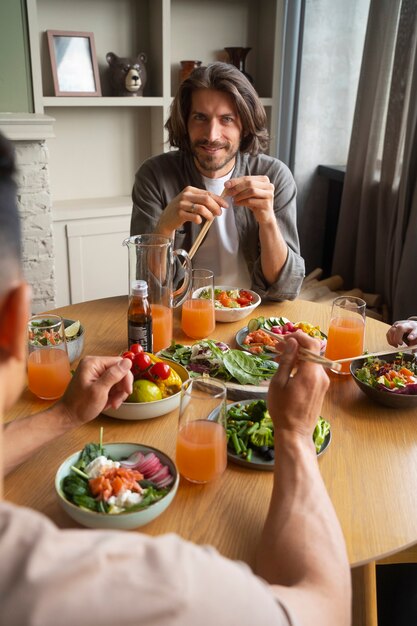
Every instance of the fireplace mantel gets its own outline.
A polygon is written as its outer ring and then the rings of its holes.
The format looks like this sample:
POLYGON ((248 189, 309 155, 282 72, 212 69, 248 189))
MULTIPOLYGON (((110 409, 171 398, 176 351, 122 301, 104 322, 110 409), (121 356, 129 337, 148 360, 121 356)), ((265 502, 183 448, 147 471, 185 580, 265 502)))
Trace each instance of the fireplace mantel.
POLYGON ((0 131, 9 139, 13 141, 41 141, 49 138, 54 137, 53 126, 55 119, 47 115, 41 114, 19 113, 6 113, 2 112, 0 115, 0 131))

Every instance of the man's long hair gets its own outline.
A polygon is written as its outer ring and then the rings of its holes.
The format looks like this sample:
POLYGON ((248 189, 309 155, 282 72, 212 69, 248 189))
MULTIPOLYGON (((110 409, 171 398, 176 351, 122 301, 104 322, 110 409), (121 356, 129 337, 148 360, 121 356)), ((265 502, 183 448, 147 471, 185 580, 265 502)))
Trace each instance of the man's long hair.
POLYGON ((216 62, 203 67, 196 68, 186 80, 182 82, 172 104, 170 116, 165 125, 168 132, 168 140, 171 146, 184 150, 190 150, 187 125, 191 109, 192 94, 195 90, 204 89, 211 89, 227 93, 232 97, 242 124, 242 137, 240 147, 241 152, 255 155, 266 150, 269 142, 266 113, 257 93, 252 85, 242 72, 232 65, 216 62))

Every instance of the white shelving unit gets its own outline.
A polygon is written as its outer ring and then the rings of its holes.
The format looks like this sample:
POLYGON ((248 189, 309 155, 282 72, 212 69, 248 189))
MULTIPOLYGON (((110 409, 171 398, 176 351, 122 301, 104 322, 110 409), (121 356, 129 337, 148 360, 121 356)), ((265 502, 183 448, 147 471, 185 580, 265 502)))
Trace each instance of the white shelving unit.
MULTIPOLYGON (((285 0, 129 0, 27 0, 31 58, 34 88, 35 113, 46 114, 55 119, 53 139, 48 140, 50 159, 50 175, 54 220, 59 221, 60 245, 56 245, 58 306, 74 301, 81 296, 88 300, 92 290, 73 287, 93 265, 86 254, 83 266, 71 264, 67 227, 72 220, 89 220, 89 231, 93 237, 94 226, 90 220, 96 220, 99 233, 99 207, 118 207, 114 217, 118 220, 122 217, 128 227, 131 210, 130 195, 136 170, 145 159, 167 149, 164 126, 172 99, 178 86, 180 61, 184 59, 200 59, 204 64, 217 60, 227 60, 225 46, 243 46, 252 48, 247 57, 246 71, 253 77, 255 86, 267 110, 272 138, 276 134, 280 83, 281 47, 285 0), (99 69, 102 97, 55 97, 46 34, 47 29, 93 32, 99 69), (134 56, 140 52, 146 52, 148 78, 143 97, 111 97, 108 86, 106 55, 110 50, 121 56, 134 56), (64 242, 63 236, 67 237, 64 252, 60 249, 64 242), (58 261, 58 254, 65 254, 66 259, 58 261)), ((114 284, 108 294, 109 285, 105 283, 106 268, 103 264, 103 274, 96 280, 104 282, 92 297, 116 295, 114 284)), ((121 270, 120 293, 126 293, 126 262, 121 270)), ((104 251, 103 263, 113 263, 111 253, 104 251)), ((120 243, 120 232, 116 233, 113 241, 120 243)), ((95 281, 89 279, 83 281, 87 286, 95 281)))

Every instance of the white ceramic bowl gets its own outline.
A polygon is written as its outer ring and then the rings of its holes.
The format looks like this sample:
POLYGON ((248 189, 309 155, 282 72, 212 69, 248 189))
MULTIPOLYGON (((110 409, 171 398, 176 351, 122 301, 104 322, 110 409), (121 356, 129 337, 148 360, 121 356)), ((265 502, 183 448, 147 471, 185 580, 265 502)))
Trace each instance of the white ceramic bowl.
MULTIPOLYGON (((118 409, 108 408, 102 411, 106 415, 117 419, 134 420, 143 420, 155 418, 166 414, 174 410, 179 407, 180 399, 180 392, 163 399, 149 402, 123 402, 118 409)), ((177 372, 183 382, 189 378, 189 373, 183 366, 168 359, 161 359, 177 372)))
MULTIPOLYGON (((216 322, 233 322, 241 320, 252 314, 254 310, 258 307, 261 302, 260 296, 252 290, 246 289, 253 297, 253 301, 251 305, 239 308, 226 308, 228 307, 215 308, 215 316, 216 322)), ((225 291, 236 290, 236 287, 217 285, 216 284, 215 289, 220 289, 225 291)))
POLYGON ((126 530, 140 527, 152 521, 164 512, 173 500, 177 491, 179 482, 179 474, 175 465, 171 458, 161 451, 151 447, 133 443, 113 443, 104 445, 105 451, 115 460, 126 458, 136 451, 140 451, 145 454, 152 452, 160 459, 163 464, 168 466, 174 479, 170 486, 170 490, 162 499, 139 511, 114 514, 100 513, 79 507, 66 499, 61 486, 63 478, 69 474, 71 466, 77 461, 81 451, 74 453, 63 462, 56 473, 55 482, 55 487, 60 504, 66 513, 78 523, 88 528, 107 529, 119 529, 126 530))
MULTIPOLYGON (((83 351, 84 347, 85 330, 82 324, 80 327, 80 333, 73 339, 67 339, 67 349, 70 363, 79 359, 83 351)), ((75 322, 77 320, 64 319, 64 327, 66 328, 75 322)))

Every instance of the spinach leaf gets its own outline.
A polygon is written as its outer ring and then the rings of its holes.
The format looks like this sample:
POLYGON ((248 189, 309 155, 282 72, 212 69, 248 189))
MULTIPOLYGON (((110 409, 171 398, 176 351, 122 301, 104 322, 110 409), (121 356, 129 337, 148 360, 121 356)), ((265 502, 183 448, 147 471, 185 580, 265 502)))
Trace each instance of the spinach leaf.
POLYGON ((89 489, 87 480, 82 478, 79 476, 72 473, 65 477, 62 482, 62 487, 65 494, 72 500, 72 496, 79 495, 84 495, 89 493, 89 489))
POLYGON ((96 458, 104 454, 104 452, 100 445, 101 444, 89 443, 83 449, 80 454, 80 456, 74 466, 82 470, 92 461, 96 458))
POLYGON ((278 366, 275 362, 269 361, 269 366, 265 366, 265 361, 248 354, 242 351, 232 349, 223 354, 223 358, 225 366, 230 373, 239 383, 256 385, 266 378, 270 377, 276 370, 278 366))

